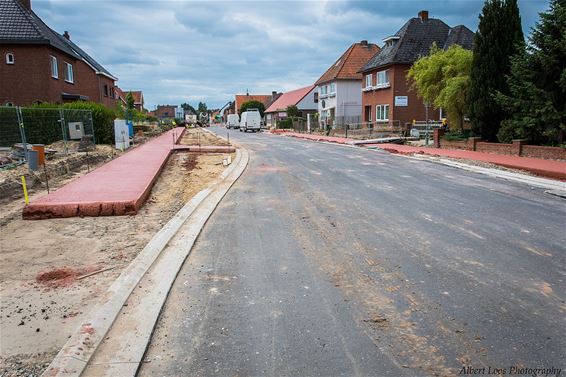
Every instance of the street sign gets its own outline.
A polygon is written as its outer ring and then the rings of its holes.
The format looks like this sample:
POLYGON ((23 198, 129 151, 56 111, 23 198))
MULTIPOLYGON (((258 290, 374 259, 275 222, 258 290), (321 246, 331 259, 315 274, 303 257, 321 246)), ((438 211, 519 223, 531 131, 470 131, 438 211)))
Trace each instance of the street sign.
POLYGON ((395 96, 395 98, 394 105, 397 106, 404 107, 408 106, 408 96, 395 96))

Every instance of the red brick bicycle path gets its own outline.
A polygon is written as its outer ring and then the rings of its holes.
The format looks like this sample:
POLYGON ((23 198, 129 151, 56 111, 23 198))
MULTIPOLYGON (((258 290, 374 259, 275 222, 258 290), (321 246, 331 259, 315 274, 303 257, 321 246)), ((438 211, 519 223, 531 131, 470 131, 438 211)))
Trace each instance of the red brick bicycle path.
POLYGON ((184 128, 176 128, 165 133, 105 164, 76 180, 43 197, 38 199, 24 207, 23 214, 24 219, 37 219, 82 216, 102 216, 135 214, 144 203, 160 173, 166 163, 176 144, 182 136, 184 128))

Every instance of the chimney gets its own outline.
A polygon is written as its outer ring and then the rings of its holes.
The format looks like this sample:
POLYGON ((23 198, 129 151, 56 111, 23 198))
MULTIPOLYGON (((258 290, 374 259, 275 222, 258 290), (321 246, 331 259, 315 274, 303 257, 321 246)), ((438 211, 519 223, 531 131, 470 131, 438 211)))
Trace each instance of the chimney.
POLYGON ((70 40, 70 35, 68 31, 64 31, 64 32, 63 36, 67 39, 70 40))
POLYGON ((421 10, 418 14, 418 16, 422 22, 424 22, 428 21, 428 11, 426 10, 421 10))
POLYGON ((272 99, 275 99, 277 96, 277 91, 272 91, 272 99))
POLYGON ((368 41, 366 40, 361 40, 360 43, 362 46, 368 46, 368 41))
POLYGON ((31 10, 31 0, 20 0, 21 5, 27 10, 31 10))

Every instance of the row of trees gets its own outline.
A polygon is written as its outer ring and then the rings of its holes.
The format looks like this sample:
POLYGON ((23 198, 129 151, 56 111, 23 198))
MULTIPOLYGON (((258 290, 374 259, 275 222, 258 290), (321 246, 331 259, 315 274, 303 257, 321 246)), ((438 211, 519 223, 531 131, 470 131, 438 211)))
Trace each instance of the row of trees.
POLYGON ((517 0, 487 0, 484 5, 475 39, 473 52, 454 45, 446 51, 433 46, 429 55, 418 60, 408 73, 413 86, 422 98, 436 107, 441 107, 446 110, 450 122, 462 133, 464 116, 468 115, 472 124, 472 131, 486 140, 507 142, 516 138, 524 138, 539 144, 562 144, 566 135, 566 0, 551 0, 549 11, 540 14, 540 18, 525 44, 517 0))

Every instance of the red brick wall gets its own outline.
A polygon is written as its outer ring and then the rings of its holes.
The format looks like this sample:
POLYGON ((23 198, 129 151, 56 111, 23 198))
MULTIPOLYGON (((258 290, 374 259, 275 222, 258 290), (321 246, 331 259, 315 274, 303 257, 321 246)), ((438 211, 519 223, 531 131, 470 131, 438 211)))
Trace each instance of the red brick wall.
MULTIPOLYGON (((385 104, 389 104, 390 108, 389 120, 398 121, 399 125, 403 126, 407 123, 412 123, 413 120, 422 121, 426 121, 426 111, 422 99, 418 98, 415 91, 410 89, 410 84, 407 83, 406 75, 411 65, 394 65, 389 67, 381 68, 365 73, 361 83, 365 87, 365 75, 371 73, 374 86, 376 83, 376 75, 378 71, 389 69, 389 79, 392 87, 381 89, 373 90, 366 92, 362 92, 362 112, 366 106, 370 105, 372 109, 372 119, 375 120, 375 109, 376 105, 385 104), (400 106, 394 107, 394 96, 408 96, 408 106, 404 107, 400 106)), ((429 108, 428 119, 439 119, 439 111, 429 108)))
POLYGON ((512 144, 493 143, 485 142, 478 142, 476 145, 476 151, 481 152, 498 154, 505 155, 514 155, 513 151, 512 144))
POLYGON ((111 107, 115 106, 116 100, 110 97, 104 97, 102 93, 102 85, 107 84, 109 89, 114 86, 114 81, 104 76, 96 75, 95 71, 85 63, 48 46, 40 45, 1 45, 0 50, 0 105, 10 102, 16 105, 25 106, 37 101, 44 102, 60 103, 64 101, 61 96, 62 92, 89 96, 90 101, 99 102, 111 107), (58 63, 58 79, 52 78, 50 55, 56 56, 58 63), (65 82, 65 74, 66 70, 65 61, 73 65, 73 83, 65 82), (5 55, 8 51, 14 54, 15 64, 9 66, 5 61, 5 55))
POLYGON ((566 149, 564 148, 557 147, 539 146, 523 145, 521 155, 525 157, 530 157, 548 159, 557 159, 566 160, 566 149))

